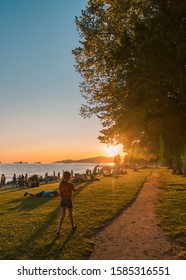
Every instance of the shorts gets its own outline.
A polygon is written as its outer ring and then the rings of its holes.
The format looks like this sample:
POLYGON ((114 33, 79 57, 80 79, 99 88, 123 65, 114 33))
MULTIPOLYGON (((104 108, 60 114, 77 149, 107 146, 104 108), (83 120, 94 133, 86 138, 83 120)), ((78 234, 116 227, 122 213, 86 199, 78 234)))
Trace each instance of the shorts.
POLYGON ((60 207, 74 208, 73 207, 72 200, 70 199, 61 199, 60 203, 60 207))

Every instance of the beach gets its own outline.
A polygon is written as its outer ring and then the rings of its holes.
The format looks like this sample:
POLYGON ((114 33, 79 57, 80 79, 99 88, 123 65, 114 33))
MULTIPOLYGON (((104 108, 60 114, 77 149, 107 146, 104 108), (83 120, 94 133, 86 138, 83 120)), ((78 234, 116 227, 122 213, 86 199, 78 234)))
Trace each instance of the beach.
MULTIPOLYGON (((29 177, 35 174, 44 177, 46 172, 48 173, 48 176, 53 176, 54 170, 55 172, 56 176, 59 172, 61 177, 63 173, 63 171, 69 171, 73 170, 74 174, 77 173, 84 174, 87 168, 88 169, 93 170, 94 168, 97 164, 91 163, 40 163, 16 163, 6 164, 2 163, 4 164, 0 164, 0 174, 4 174, 6 178, 6 183, 10 181, 12 181, 13 174, 15 174, 18 176, 24 174, 22 175, 28 174, 28 178, 29 177)), ((99 166, 108 166, 108 164, 104 163, 99 163, 99 166)))

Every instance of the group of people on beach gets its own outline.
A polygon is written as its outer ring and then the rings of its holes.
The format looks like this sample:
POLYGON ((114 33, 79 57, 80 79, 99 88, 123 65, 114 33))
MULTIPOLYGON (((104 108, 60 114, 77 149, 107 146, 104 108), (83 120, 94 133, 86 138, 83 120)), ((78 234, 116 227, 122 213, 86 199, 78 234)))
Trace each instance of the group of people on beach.
POLYGON ((12 181, 6 183, 6 178, 4 174, 2 174, 1 177, 0 187, 3 187, 7 185, 8 186, 12 186, 13 188, 16 187, 32 187, 39 186, 39 180, 38 176, 34 176, 34 178, 33 179, 29 181, 28 174, 16 176, 16 174, 13 174, 12 181))
MULTIPOLYGON (((6 178, 4 174, 2 174, 0 183, 0 187, 6 186, 19 187, 27 188, 28 187, 36 187, 42 184, 61 180, 61 173, 59 172, 56 174, 55 170, 51 176, 50 177, 47 171, 44 176, 33 175, 29 177, 28 178, 28 174, 22 175, 24 174, 22 174, 18 176, 15 174, 13 174, 12 180, 8 182, 6 182, 6 178)), ((96 180, 97 166, 96 166, 93 171, 89 170, 88 168, 84 174, 76 173, 75 172, 75 175, 73 170, 70 171, 71 179, 74 183, 80 183, 85 182, 91 180, 91 181, 96 180)), ((64 175, 64 169, 62 172, 62 178, 64 175)))
POLYGON ((16 174, 14 174, 12 179, 13 185, 12 183, 12 187, 23 187, 23 186, 27 187, 29 186, 28 179, 28 174, 25 174, 25 177, 23 174, 18 176, 17 178, 16 174))
MULTIPOLYGON (((19 187, 27 188, 30 187, 37 187, 41 185, 39 184, 43 184, 56 181, 60 181, 61 177, 61 173, 60 172, 56 173, 57 172, 53 171, 53 174, 50 176, 47 171, 42 178, 42 176, 34 175, 28 177, 28 174, 16 176, 16 174, 14 174, 11 181, 6 183, 6 178, 4 174, 2 174, 1 178, 0 187, 6 186, 19 187)), ((89 169, 88 169, 82 174, 78 173, 74 173, 73 169, 70 171, 71 179, 74 183, 81 183, 89 181, 94 181, 98 180, 97 175, 97 174, 101 174, 104 176, 113 175, 111 171, 112 171, 111 166, 107 166, 100 168, 99 169, 99 165, 96 165, 93 170, 89 169)), ((62 178, 64 175, 64 169, 62 172, 62 178)))

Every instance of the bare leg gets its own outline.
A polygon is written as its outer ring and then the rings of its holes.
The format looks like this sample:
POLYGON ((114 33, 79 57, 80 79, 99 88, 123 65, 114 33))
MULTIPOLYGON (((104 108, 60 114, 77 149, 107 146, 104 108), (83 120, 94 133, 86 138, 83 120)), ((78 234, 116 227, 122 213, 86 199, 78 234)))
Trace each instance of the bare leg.
POLYGON ((24 197, 28 195, 34 197, 36 197, 36 194, 32 194, 27 192, 25 192, 24 197))
POLYGON ((59 220, 57 233, 59 234, 61 229, 62 224, 65 217, 66 209, 66 207, 61 207, 61 216, 59 220))
POLYGON ((36 194, 28 193, 27 191, 27 195, 29 195, 33 197, 36 197, 36 194))
POLYGON ((71 225, 72 228, 75 228, 73 217, 73 208, 68 208, 68 211, 71 225))

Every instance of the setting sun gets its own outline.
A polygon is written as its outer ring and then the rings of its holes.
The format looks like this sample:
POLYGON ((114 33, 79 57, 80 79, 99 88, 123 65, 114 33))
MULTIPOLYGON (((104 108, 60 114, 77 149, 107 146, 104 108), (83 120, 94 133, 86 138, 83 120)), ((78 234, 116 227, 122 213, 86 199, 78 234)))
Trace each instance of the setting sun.
POLYGON ((118 146, 108 146, 105 148, 107 155, 115 157, 113 156, 116 156, 118 153, 119 155, 122 151, 122 149, 121 145, 116 145, 118 146))

